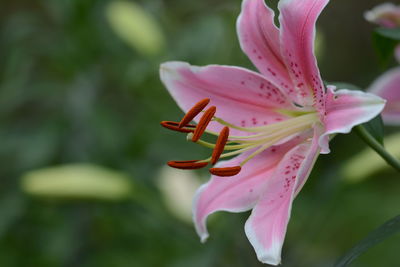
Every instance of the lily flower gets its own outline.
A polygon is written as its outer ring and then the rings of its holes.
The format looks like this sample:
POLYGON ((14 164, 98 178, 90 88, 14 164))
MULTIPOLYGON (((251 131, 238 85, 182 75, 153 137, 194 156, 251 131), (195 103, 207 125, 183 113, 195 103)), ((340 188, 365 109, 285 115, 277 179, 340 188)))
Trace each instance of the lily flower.
POLYGON ((387 100, 384 110, 382 112, 382 118, 385 124, 390 125, 396 126, 400 126, 400 67, 396 67, 386 72, 375 80, 367 91, 377 95, 387 100))
POLYGON ((167 162, 172 168, 195 169, 217 164, 210 169, 212 176, 210 181, 199 188, 194 199, 193 216, 196 229, 203 242, 208 238, 206 220, 209 215, 218 211, 241 212, 253 209, 245 225, 245 232, 261 262, 276 265, 281 262, 281 252, 293 201, 305 183, 317 158, 320 153, 329 153, 329 135, 350 132, 353 126, 370 120, 382 111, 385 101, 377 96, 359 91, 337 90, 332 86, 324 87, 314 54, 315 22, 329 0, 281 0, 278 4, 280 28, 274 24, 274 12, 261 0, 244 0, 237 24, 239 38, 242 49, 258 69, 259 73, 238 67, 214 65, 199 67, 182 62, 168 62, 161 65, 160 72, 162 81, 178 105, 186 114, 180 122, 166 121, 160 123, 168 129, 187 133, 187 140, 213 149, 212 155, 208 159, 167 162), (216 136, 215 144, 201 138, 206 134, 216 136), (193 120, 198 124, 189 124, 193 120))
POLYGON ((379 25, 386 28, 395 28, 400 26, 400 5, 396 5, 392 3, 384 3, 374 7, 374 8, 370 10, 365 12, 364 16, 366 20, 379 25))
MULTIPOLYGON (((365 19, 370 22, 378 25, 385 28, 400 28, 400 5, 396 5, 392 3, 384 3, 374 7, 374 8, 370 10, 365 12, 364 15, 365 19)), ((395 56, 398 62, 400 62, 400 45, 397 45, 395 49, 395 56)))
MULTIPOLYGON (((375 80, 368 90, 368 91, 377 95, 387 100, 386 105, 382 113, 382 117, 386 125, 400 125, 400 67, 396 67, 386 72, 375 80)), ((400 5, 395 5, 392 3, 383 3, 364 13, 365 19, 382 27, 387 28, 400 28, 400 5)), ((395 57, 399 63, 400 61, 400 45, 397 45, 395 49, 395 57)))

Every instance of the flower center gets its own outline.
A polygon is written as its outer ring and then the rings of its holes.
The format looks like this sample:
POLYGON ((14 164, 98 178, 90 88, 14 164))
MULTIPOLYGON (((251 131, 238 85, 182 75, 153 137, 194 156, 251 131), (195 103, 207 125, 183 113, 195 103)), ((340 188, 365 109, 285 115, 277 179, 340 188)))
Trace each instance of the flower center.
POLYGON ((211 168, 210 172, 215 175, 224 177, 238 174, 243 166, 257 155, 275 144, 303 131, 310 129, 315 123, 319 121, 319 117, 316 112, 304 113, 300 115, 291 117, 281 122, 258 127, 243 127, 235 125, 215 116, 217 107, 213 106, 203 111, 210 101, 209 99, 204 99, 196 104, 193 108, 189 110, 182 120, 178 122, 165 121, 161 122, 162 126, 171 130, 187 133, 187 140, 214 150, 213 151, 211 157, 201 160, 177 161, 169 161, 168 165, 175 168, 184 169, 195 169, 202 168, 210 164, 214 165, 220 158, 226 158, 238 155, 248 151, 254 150, 237 166, 218 168, 211 168), (219 133, 211 130, 207 130, 207 126, 212 121, 219 123, 223 128, 219 133), (217 137, 216 143, 210 143, 200 138, 206 133, 217 137), (247 135, 237 136, 228 134, 231 128, 243 132, 247 132, 247 135), (203 113, 197 125, 188 124, 200 113, 203 113))

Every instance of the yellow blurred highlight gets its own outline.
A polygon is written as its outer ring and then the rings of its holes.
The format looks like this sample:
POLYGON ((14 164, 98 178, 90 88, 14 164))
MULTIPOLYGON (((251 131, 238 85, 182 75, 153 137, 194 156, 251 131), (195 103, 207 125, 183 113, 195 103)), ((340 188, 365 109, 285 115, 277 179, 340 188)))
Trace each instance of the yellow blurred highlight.
POLYGON ((160 171, 158 182, 158 186, 162 194, 165 203, 169 211, 175 216, 183 221, 188 222, 192 222, 192 203, 195 192, 199 188, 201 184, 198 177, 195 172, 191 171, 178 170, 165 166, 160 171))
POLYGON ((317 59, 320 60, 323 58, 325 51, 325 37, 323 32, 319 30, 317 30, 315 39, 314 48, 314 52, 317 59))
POLYGON ((140 53, 146 55, 154 55, 160 52, 164 46, 165 42, 164 37, 158 24, 154 17, 140 6, 134 2, 122 1, 111 1, 106 9, 106 14, 109 22, 112 28, 119 37, 126 42, 140 53))
MULTIPOLYGON (((359 182, 370 177, 375 174, 382 170, 392 168, 374 151, 368 147, 363 151, 349 160, 346 164, 343 169, 343 174, 346 180, 353 183, 359 182)), ((400 158, 400 133, 396 133, 384 139, 385 147, 390 154, 395 157, 400 158)))
POLYGON ((107 169, 103 167, 90 164, 70 164, 60 166, 52 167, 31 171, 25 174, 22 178, 21 186, 23 191, 34 196, 56 198, 81 199, 116 200, 127 198, 132 191, 132 186, 127 176, 119 172, 107 169))

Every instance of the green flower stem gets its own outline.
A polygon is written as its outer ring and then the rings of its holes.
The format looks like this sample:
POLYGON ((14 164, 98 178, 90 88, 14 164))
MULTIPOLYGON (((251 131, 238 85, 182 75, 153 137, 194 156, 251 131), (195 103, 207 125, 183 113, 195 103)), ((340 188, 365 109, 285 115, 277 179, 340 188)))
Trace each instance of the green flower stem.
POLYGON ((359 125, 355 127, 355 131, 362 140, 374 150, 391 166, 395 169, 400 172, 400 161, 392 156, 365 128, 364 126, 360 125, 359 125))

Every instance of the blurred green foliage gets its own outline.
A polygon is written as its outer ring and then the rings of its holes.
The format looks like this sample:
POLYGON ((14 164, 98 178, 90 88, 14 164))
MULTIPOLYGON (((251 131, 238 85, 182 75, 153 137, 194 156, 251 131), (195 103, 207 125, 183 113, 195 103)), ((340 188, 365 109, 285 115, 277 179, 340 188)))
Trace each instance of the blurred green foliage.
MULTIPOLYGON (((379 173, 380 171, 391 168, 376 152, 371 149, 372 148, 366 147, 363 151, 359 153, 344 164, 343 174, 349 182, 358 182, 367 178, 370 178, 371 174, 379 173)), ((385 146, 387 151, 396 158, 400 158, 400 133, 396 133, 389 136, 385 139, 385 146)))
MULTIPOLYGON (((217 214, 210 219, 211 238, 206 245, 201 245, 192 225, 176 217, 168 210, 157 185, 159 170, 166 160, 200 158, 209 152, 185 142, 182 136, 162 130, 157 122, 167 119, 176 120, 182 115, 159 81, 158 67, 161 62, 169 60, 184 60, 196 65, 215 64, 237 65, 253 68, 240 49, 236 36, 235 21, 240 9, 240 0, 210 0, 198 1, 176 0, 152 0, 132 1, 151 18, 165 40, 165 45, 157 44, 161 50, 151 56, 125 42, 109 23, 106 11, 112 1, 88 0, 41 0, 37 1, 17 0, 3 3, 0 18, 0 135, 2 142, 0 149, 1 164, 0 225, 0 266, 94 266, 98 267, 153 266, 261 266, 244 234, 243 225, 248 214, 217 214), (23 175, 29 171, 77 162, 94 164, 125 173, 135 186, 131 197, 118 203, 88 200, 61 201, 57 198, 32 197, 23 193, 20 186, 23 175)), ((399 175, 390 170, 357 184, 347 185, 338 171, 345 162, 365 146, 352 134, 334 138, 331 155, 321 156, 307 184, 295 202, 283 255, 283 266, 330 266, 343 253, 370 231, 399 212, 399 175)), ((381 73, 370 38, 373 26, 364 21, 362 13, 381 1, 376 0, 354 1, 339 0, 331 2, 321 17, 318 26, 324 37, 319 61, 323 78, 330 81, 344 81, 356 84, 364 88, 381 73)), ((397 266, 400 236, 395 236, 356 260, 352 266, 397 266)), ((205 181, 208 175, 200 172, 205 181)))
POLYGON ((376 48, 380 61, 381 65, 385 67, 392 61, 393 56, 393 52, 395 48, 399 43, 400 39, 400 29, 392 29, 378 28, 374 30, 373 35, 373 42, 376 48))

